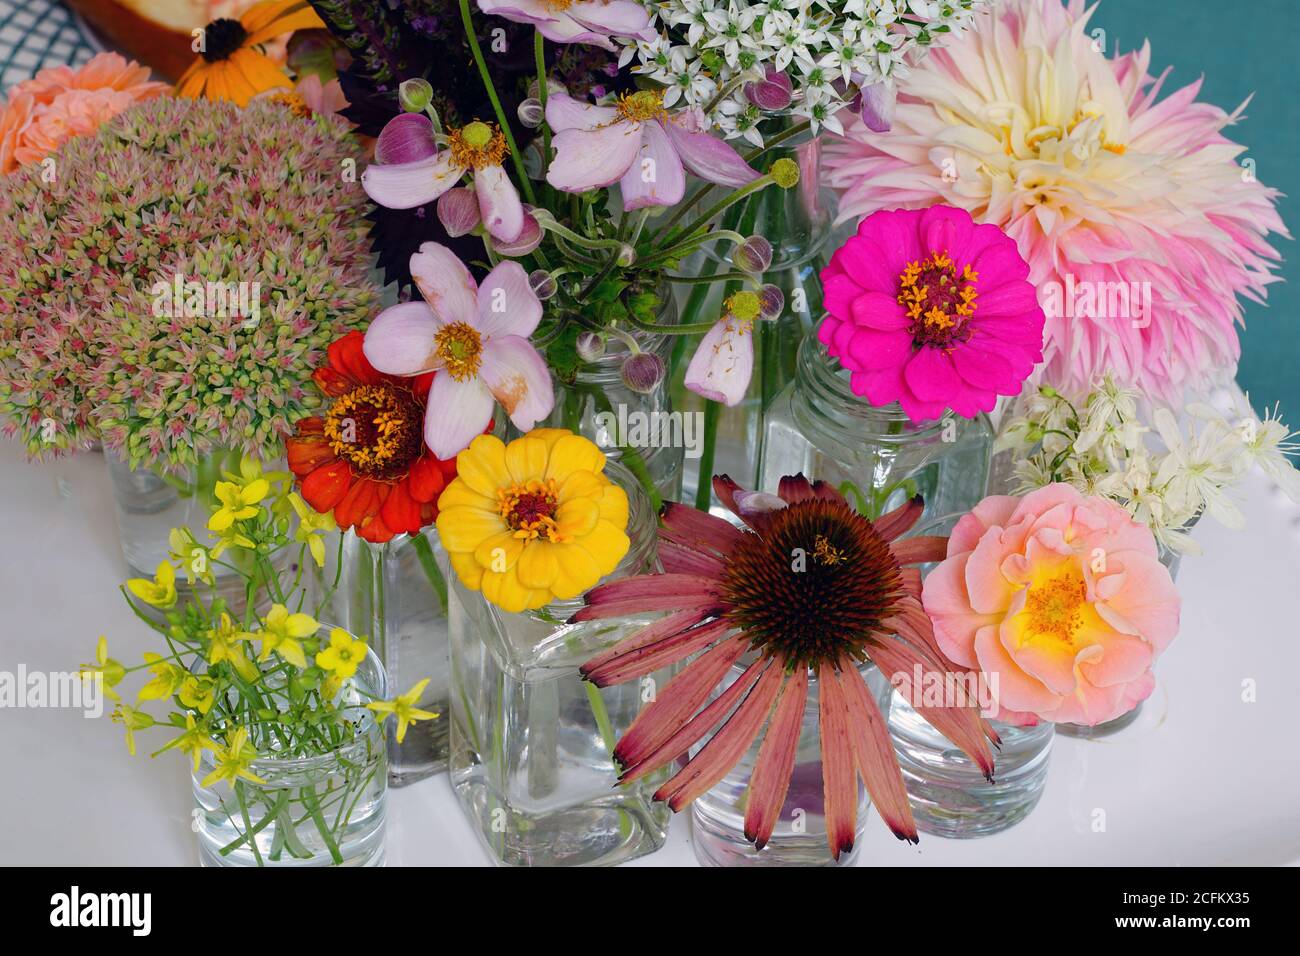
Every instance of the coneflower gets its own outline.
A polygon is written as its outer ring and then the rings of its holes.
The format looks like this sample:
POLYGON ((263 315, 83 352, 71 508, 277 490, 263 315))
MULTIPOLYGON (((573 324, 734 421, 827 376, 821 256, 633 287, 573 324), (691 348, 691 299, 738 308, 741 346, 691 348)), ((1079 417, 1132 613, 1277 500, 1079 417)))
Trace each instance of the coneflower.
MULTIPOLYGON (((583 677, 600 687, 635 679, 698 654, 637 718, 614 750, 623 782, 634 781, 674 761, 716 728, 716 732, 654 796, 677 811, 712 788, 741 760, 767 724, 751 780, 745 820, 745 836, 761 850, 771 836, 788 790, 810 679, 818 680, 823 783, 828 839, 833 857, 852 849, 856 828, 857 780, 860 776, 884 821, 899 838, 915 842, 918 835, 885 721, 857 668, 871 661, 906 694, 918 675, 941 675, 956 669, 941 653, 921 604, 919 563, 943 559, 947 538, 926 536, 899 540, 920 518, 924 505, 919 496, 873 522, 855 512, 832 486, 800 476, 782 478, 777 495, 742 490, 727 476, 714 477, 714 492, 748 526, 743 530, 722 519, 674 502, 664 507, 659 535, 663 573, 635 576, 592 589, 575 622, 661 610, 670 613, 583 665, 583 677), (715 686, 739 663, 747 664, 741 676, 710 701, 715 686)), ((957 700, 952 707, 921 707, 917 710, 992 777, 993 762, 989 739, 997 740, 971 701, 957 700)))

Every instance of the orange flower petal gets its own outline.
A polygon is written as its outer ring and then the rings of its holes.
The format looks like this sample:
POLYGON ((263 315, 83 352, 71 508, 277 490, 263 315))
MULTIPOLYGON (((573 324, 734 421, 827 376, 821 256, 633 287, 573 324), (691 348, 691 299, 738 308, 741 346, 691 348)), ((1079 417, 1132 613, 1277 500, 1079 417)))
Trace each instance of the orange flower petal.
MULTIPOLYGON (((304 478, 301 485, 301 493, 304 500, 319 512, 326 513, 334 509, 348 493, 353 483, 351 470, 346 462, 336 461, 330 464, 319 467, 304 478)), ((336 516, 336 520, 342 527, 343 523, 336 516)))

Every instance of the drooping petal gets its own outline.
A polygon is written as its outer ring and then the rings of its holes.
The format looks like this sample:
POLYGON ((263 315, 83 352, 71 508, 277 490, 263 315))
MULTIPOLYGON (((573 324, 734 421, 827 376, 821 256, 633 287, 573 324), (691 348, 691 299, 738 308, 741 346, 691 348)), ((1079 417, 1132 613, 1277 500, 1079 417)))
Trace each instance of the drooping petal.
POLYGON ((376 204, 392 209, 411 209, 431 202, 453 187, 465 172, 464 168, 455 163, 448 149, 427 159, 409 163, 393 164, 370 164, 363 173, 361 180, 364 191, 376 204))
POLYGON ((920 563, 942 561, 946 555, 948 539, 946 536, 917 536, 894 541, 891 545, 891 549, 900 564, 920 563))
POLYGON ((592 670, 585 675, 587 680, 599 687, 603 687, 642 677, 664 667, 677 663, 712 644, 733 628, 732 624, 725 620, 715 620, 650 645, 633 649, 592 670))
POLYGON ((491 338, 484 346, 480 374, 481 379, 504 409, 514 425, 522 431, 530 431, 541 420, 550 414, 554 404, 554 394, 548 366, 527 338, 516 336, 491 338))
POLYGON ((849 731, 847 705, 841 685, 829 672, 834 665, 824 664, 819 675, 819 727, 824 799, 824 816, 828 843, 833 858, 838 860, 841 853, 851 850, 855 842, 857 806, 857 773, 849 731))
POLYGON ((587 605, 569 618, 570 622, 600 619, 632 613, 666 610, 684 610, 691 607, 717 606, 719 601, 719 584, 693 575, 671 574, 645 574, 622 579, 597 586, 586 594, 587 605))
POLYGON ((666 502, 660 517, 664 527, 677 534, 690 545, 703 550, 715 552, 725 556, 739 543, 744 533, 724 519, 676 502, 666 502))
POLYGON ((510 243, 517 239, 524 226, 524 210, 517 190, 502 166, 485 166, 474 172, 474 187, 484 225, 494 238, 510 243))
POLYGON ((654 644, 678 634, 693 627, 710 615, 710 610, 702 608, 692 608, 670 614, 639 629, 613 646, 596 655, 582 665, 579 670, 584 678, 590 673, 629 652, 654 644))
POLYGON ((412 301, 392 306, 382 311, 373 321, 365 333, 363 349, 365 357, 375 369, 390 375, 413 376, 441 368, 443 364, 436 351, 435 337, 442 324, 425 302, 412 301))
POLYGON ((789 788, 807 699, 808 675, 806 667, 797 667, 795 672, 784 684, 775 710, 764 737, 750 781, 748 801, 744 821, 744 835, 759 851, 768 843, 778 819, 789 788))
POLYGON ((846 704, 852 747, 858 772, 881 818, 897 837, 914 843, 918 841, 918 835, 902 774, 885 719, 860 674, 853 667, 844 667, 834 678, 840 683, 846 704))
POLYGON ((876 531, 887 541, 893 541, 911 529, 922 516, 924 508, 924 497, 918 493, 903 504, 883 515, 873 523, 876 531))
POLYGON ((723 316, 703 337, 686 371, 685 384, 688 389, 708 399, 733 407, 742 401, 752 376, 754 356, 752 330, 745 324, 729 316, 723 316))
POLYGON ((671 119, 661 124, 683 165, 695 176, 709 182, 733 188, 745 185, 758 178, 760 174, 749 166, 731 146, 707 132, 690 130, 671 119))
POLYGON ((492 417, 493 397, 485 384, 477 377, 458 382, 447 371, 436 373, 431 389, 425 419, 425 442, 436 457, 446 460, 453 457, 469 445, 474 438, 483 433, 492 417))
POLYGON ((553 93, 547 97, 546 114, 546 121, 554 134, 569 130, 594 130, 608 125, 618 120, 619 114, 615 108, 596 106, 579 100, 562 93, 553 93))
POLYGON ((642 136, 637 156, 620 179, 624 211, 654 206, 672 206, 681 201, 685 190, 685 173, 682 163, 662 127, 659 123, 650 122, 642 124, 642 136))
POLYGON ((554 188, 570 192, 582 192, 610 185, 620 179, 638 157, 642 139, 640 124, 619 121, 595 130, 570 129, 556 134, 552 142, 556 152, 547 173, 547 180, 554 188))
POLYGON ((724 564, 715 557, 697 550, 669 540, 660 540, 659 545, 659 556, 665 572, 690 574, 708 578, 721 579, 726 570, 724 564))
POLYGON ((526 339, 536 328, 543 314, 543 307, 529 283, 527 274, 518 262, 504 261, 494 267, 484 280, 478 291, 477 319, 475 324, 480 333, 490 338, 498 336, 518 336, 526 339))
POLYGON ((447 247, 435 242, 424 242, 410 259, 409 268, 416 285, 425 301, 443 324, 461 322, 476 325, 478 291, 476 283, 465 264, 447 247))

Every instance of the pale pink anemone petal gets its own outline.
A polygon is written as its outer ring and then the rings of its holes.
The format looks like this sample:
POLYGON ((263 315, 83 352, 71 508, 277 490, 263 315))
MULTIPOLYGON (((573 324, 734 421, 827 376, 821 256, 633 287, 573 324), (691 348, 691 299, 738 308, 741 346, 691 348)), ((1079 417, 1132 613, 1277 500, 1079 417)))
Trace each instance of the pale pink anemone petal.
POLYGON ((409 268, 415 283, 425 301, 444 324, 459 322, 477 325, 477 317, 480 311, 477 286, 468 269, 450 249, 438 243, 424 242, 410 259, 409 268))
POLYGON ((425 443, 437 458, 447 461, 466 448, 475 437, 483 433, 492 417, 494 399, 486 384, 479 377, 457 380, 445 370, 435 374, 430 390, 424 428, 425 443))
MULTIPOLYGON (((827 183, 841 193, 840 218, 850 220, 900 208, 923 209, 943 204, 964 208, 980 223, 999 227, 1016 243, 1045 312, 1042 379, 1066 391, 1086 391, 1104 371, 1123 384, 1171 403, 1180 401, 1185 386, 1205 387, 1238 359, 1243 300, 1264 301, 1280 258, 1268 234, 1289 235, 1275 207, 1280 193, 1241 171, 1241 147, 1222 134, 1243 116, 1197 100, 1200 81, 1162 97, 1163 77, 1150 74, 1150 48, 1109 58, 1092 37, 1091 10, 1083 1, 1006 0, 896 82, 900 95, 889 133, 872 131, 881 123, 850 117, 844 137, 827 140, 824 159, 827 183)), ((1028 346, 1007 323, 991 323, 981 334, 1028 346)), ((1018 376, 1023 362, 1004 354, 1018 376)))
POLYGON ((478 227, 482 221, 479 206, 479 201, 473 189, 459 186, 446 191, 437 201, 436 211, 440 222, 449 236, 453 238, 468 234, 478 227))
POLYGON ((875 133, 884 133, 890 131, 897 104, 897 87, 892 83, 879 82, 865 86, 860 93, 859 115, 866 127, 875 133))
POLYGON ((435 139, 435 133, 431 119, 423 113, 408 113, 404 112, 394 117, 385 124, 375 143, 375 157, 381 165, 399 165, 429 160, 439 153, 435 139))
POLYGON ((366 331, 363 343, 363 352, 373 368, 387 374, 403 376, 416 376, 442 367, 443 363, 435 348, 435 335, 444 324, 424 301, 412 301, 392 306, 382 311, 372 322, 366 331))
POLYGON ((464 174, 465 169, 454 162, 449 150, 444 151, 426 159, 408 163, 386 165, 377 163, 369 165, 362 175, 362 186, 369 197, 377 204, 391 209, 409 209, 432 202, 454 186, 464 174))
POLYGON ((584 43, 612 51, 618 49, 610 37, 617 36, 649 41, 655 38, 655 33, 649 22, 649 16, 644 7, 629 0, 578 0, 561 9, 548 4, 545 0, 477 0, 480 11, 517 22, 534 25, 544 37, 558 43, 584 43))
POLYGON ((732 316, 723 316, 703 337, 686 371, 685 384, 688 389, 710 400, 720 402, 732 408, 743 399, 752 375, 754 356, 752 329, 732 316))
POLYGON ((547 172, 547 180, 554 188, 570 192, 582 192, 611 185, 623 177, 638 157, 642 142, 642 124, 625 121, 619 121, 597 129, 570 128, 556 134, 552 142, 556 152, 547 172))
POLYGON ((685 173, 681 162, 661 124, 648 121, 641 126, 642 135, 639 153, 619 181, 625 211, 654 206, 673 206, 682 199, 685 189, 685 173))
POLYGON ((516 427, 525 432, 534 428, 538 422, 550 414, 554 404, 554 394, 549 369, 545 361, 526 338, 515 335, 493 337, 484 344, 480 377, 495 398, 502 406, 516 427))
POLYGON ((474 171, 474 187, 484 225, 493 237, 504 242, 511 242, 517 239, 524 226, 525 215, 518 191, 501 166, 485 166, 474 171))
POLYGON ((531 212, 531 207, 525 206, 524 210, 523 225, 517 237, 511 241, 505 241, 498 239, 493 240, 492 247, 499 255, 511 257, 523 257, 536 250, 541 244, 544 237, 543 231, 537 219, 531 212))
POLYGON ((709 182, 734 188, 749 184, 761 175, 751 168, 730 145, 709 133, 691 113, 685 113, 657 124, 665 131, 681 163, 694 175, 709 182))
POLYGON ((481 334, 489 338, 510 335, 526 338, 535 330, 543 315, 543 308, 529 282, 527 274, 519 263, 512 261, 502 261, 485 278, 477 293, 477 317, 474 324, 481 334))
POLYGON ((1169 572, 1156 558, 1152 533, 1109 499, 1085 496, 1072 486, 1053 483, 1020 498, 997 496, 986 499, 960 520, 948 542, 948 556, 924 581, 922 598, 939 646, 956 663, 983 671, 997 695, 1000 717, 1019 724, 1036 719, 1094 724, 1119 717, 1151 692, 1151 666, 1178 632, 1180 599, 1169 572), (1037 599, 1037 588, 1052 588, 1037 599))
POLYGON ((559 133, 570 129, 591 130, 606 126, 618 121, 620 115, 617 109, 610 107, 603 107, 584 102, 562 93, 553 93, 548 96, 545 114, 547 123, 551 128, 553 133, 559 133))

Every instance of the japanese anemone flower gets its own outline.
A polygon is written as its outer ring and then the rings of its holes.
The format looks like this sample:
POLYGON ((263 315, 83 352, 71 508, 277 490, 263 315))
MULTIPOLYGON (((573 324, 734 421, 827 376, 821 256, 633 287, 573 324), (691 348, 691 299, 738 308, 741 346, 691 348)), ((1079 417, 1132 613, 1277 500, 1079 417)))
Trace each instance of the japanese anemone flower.
POLYGON ((1004 0, 954 42, 934 51, 901 82, 892 131, 878 135, 856 119, 825 150, 829 183, 842 192, 840 211, 845 220, 896 207, 923 208, 940 202, 966 209, 980 222, 996 224, 1015 240, 1043 300, 1082 297, 1049 310, 1043 379, 1067 391, 1087 391, 1104 371, 1149 395, 1176 401, 1185 385, 1195 387, 1239 357, 1237 294, 1261 302, 1278 254, 1264 239, 1270 231, 1287 234, 1273 204, 1278 192, 1259 183, 1234 161, 1245 149, 1221 135, 1241 114, 1196 101, 1200 81, 1159 99, 1165 76, 1149 75, 1150 48, 1108 58, 1087 32, 1091 13, 1082 0, 1004 0), (1151 306, 1133 307, 1133 293, 1151 306))
POLYGON ((576 43, 594 45, 610 51, 618 50, 611 37, 650 41, 656 38, 647 10, 639 3, 628 0, 478 0, 479 9, 486 14, 499 16, 514 22, 533 26, 547 39, 563 44, 576 43))
POLYGON ((1180 600, 1169 571, 1159 562, 1153 533, 1110 499, 1085 496, 1073 486, 1057 482, 1022 497, 990 496, 959 520, 949 540, 947 556, 925 579, 923 601, 939 645, 953 662, 983 673, 998 702, 1000 719, 1021 725, 1041 720, 1093 725, 1118 718, 1149 696, 1154 686, 1151 665, 1178 633, 1180 600))
MULTIPOLYGON (((883 820, 899 838, 916 842, 918 835, 885 722, 857 668, 870 660, 906 692, 917 670, 930 677, 948 670, 921 605, 919 563, 934 561, 945 552, 945 537, 900 538, 922 515, 920 496, 873 522, 855 512, 831 486, 799 476, 782 478, 778 495, 744 491, 726 476, 714 477, 715 493, 748 527, 743 531, 723 519, 673 502, 665 506, 659 537, 663 573, 634 576, 594 588, 574 622, 656 611, 670 612, 582 666, 583 677, 600 687, 631 680, 694 657, 641 713, 614 749, 624 782, 636 780, 672 762, 721 724, 694 757, 654 794, 676 812, 719 782, 743 757, 768 723, 750 784, 744 833, 761 850, 771 835, 787 794, 810 678, 818 679, 823 788, 829 847, 834 858, 852 848, 856 828, 857 778, 861 777, 883 820), (711 691, 737 663, 746 665, 742 675, 710 703, 711 691), (806 565, 791 561, 796 552, 807 556, 806 565)), ((991 776, 993 765, 988 731, 974 706, 922 708, 922 714, 991 776)))
POLYGON ((437 530, 461 583, 510 613, 540 608, 555 600, 574 599, 614 570, 630 548, 628 495, 604 473, 606 457, 592 441, 563 429, 537 428, 507 445, 494 435, 481 435, 457 456, 459 476, 440 497, 437 530))
POLYGON ((327 413, 298 421, 295 434, 285 440, 289 468, 300 482, 302 498, 322 515, 332 512, 339 529, 352 529, 364 539, 381 544, 402 533, 414 534, 437 519, 437 497, 456 474, 455 460, 439 460, 424 444, 422 433, 430 375, 410 379, 379 374, 364 357, 362 332, 353 330, 329 346, 327 363, 312 374, 315 382, 330 403, 327 413))
POLYGON ((898 401, 912 421, 939 419, 947 408, 966 418, 992 409, 999 395, 1015 396, 1042 356, 1043 313, 1026 278, 1029 269, 1012 242, 996 225, 975 225, 968 212, 943 205, 921 210, 878 211, 862 221, 857 232, 833 256, 822 276, 826 314, 818 332, 830 355, 851 371, 850 388, 879 407, 898 401))

